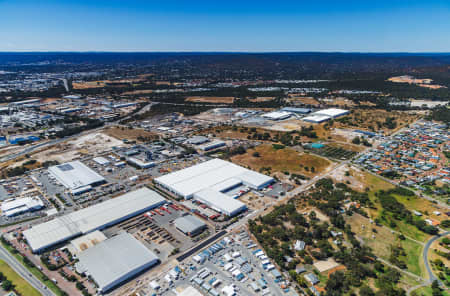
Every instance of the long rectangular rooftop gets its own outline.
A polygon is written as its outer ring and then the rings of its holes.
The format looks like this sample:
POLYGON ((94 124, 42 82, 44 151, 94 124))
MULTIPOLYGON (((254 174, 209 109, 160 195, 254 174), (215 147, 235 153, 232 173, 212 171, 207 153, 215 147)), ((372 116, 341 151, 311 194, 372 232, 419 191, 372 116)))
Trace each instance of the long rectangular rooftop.
POLYGON ((36 225, 29 229, 22 232, 34 252, 36 252, 79 235, 88 233, 92 231, 104 228, 153 208, 157 207, 166 202, 164 198, 157 193, 145 187, 83 209, 54 219, 44 223, 36 225))

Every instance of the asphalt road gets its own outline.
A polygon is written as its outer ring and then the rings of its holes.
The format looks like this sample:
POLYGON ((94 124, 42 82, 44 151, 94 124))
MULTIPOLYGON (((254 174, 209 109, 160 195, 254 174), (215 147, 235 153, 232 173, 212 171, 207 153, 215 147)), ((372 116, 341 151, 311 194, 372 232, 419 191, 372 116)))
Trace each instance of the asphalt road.
POLYGON ((0 259, 2 259, 24 279, 28 282, 35 288, 44 296, 57 296, 53 292, 46 287, 42 282, 33 275, 14 257, 2 246, 0 244, 0 259))
POLYGON ((437 280, 442 287, 443 284, 439 278, 438 278, 434 275, 429 263, 428 256, 429 249, 432 243, 438 239, 442 237, 450 234, 450 231, 448 231, 441 234, 435 236, 428 240, 423 250, 423 258, 425 265, 426 268, 429 275, 429 280, 431 284, 434 280, 437 280))

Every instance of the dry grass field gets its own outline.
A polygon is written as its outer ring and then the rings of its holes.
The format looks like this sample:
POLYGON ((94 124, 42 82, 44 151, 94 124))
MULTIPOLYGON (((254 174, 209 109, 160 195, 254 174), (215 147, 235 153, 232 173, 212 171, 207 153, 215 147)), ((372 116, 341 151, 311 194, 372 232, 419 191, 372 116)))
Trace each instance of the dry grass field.
POLYGON ((377 226, 368 219, 358 214, 354 214, 351 216, 347 216, 346 221, 351 227, 356 236, 372 249, 375 255, 387 260, 388 260, 391 252, 391 246, 393 245, 402 247, 405 251, 407 255, 406 258, 407 270, 419 276, 425 275, 425 269, 421 254, 423 246, 418 243, 408 239, 402 240, 398 239, 398 234, 391 232, 388 228, 381 226, 377 226))
POLYGON ((105 87, 106 83, 103 81, 85 81, 83 82, 72 82, 73 89, 85 89, 96 88, 100 88, 105 87))
POLYGON ((257 171, 264 167, 271 167, 271 172, 286 172, 305 175, 311 177, 316 175, 326 170, 330 166, 331 162, 324 158, 309 154, 300 153, 290 148, 276 149, 271 145, 261 145, 249 150, 244 154, 232 157, 232 161, 236 163, 253 169, 257 171), (259 157, 254 156, 255 152, 259 153, 259 157), (310 168, 314 166, 314 171, 310 168))
POLYGON ((117 139, 121 140, 125 139, 130 140, 138 140, 138 138, 146 138, 153 139, 157 137, 158 136, 154 133, 140 129, 131 129, 119 127, 110 127, 112 128, 105 129, 104 132, 106 134, 117 139))
POLYGON ((271 101, 275 99, 275 97, 259 97, 255 98, 249 99, 250 102, 264 102, 271 101))
POLYGON ((341 119, 338 119, 334 121, 333 127, 346 129, 356 129, 372 131, 376 131, 383 130, 387 133, 392 133, 405 126, 412 123, 420 117, 415 114, 406 112, 398 111, 393 111, 366 109, 358 109, 353 111, 350 115, 346 116, 341 119), (396 128, 390 129, 385 123, 388 118, 392 118, 395 122, 396 128))
POLYGON ((214 97, 196 96, 186 97, 185 101, 191 102, 208 103, 216 103, 227 104, 231 104, 234 102, 235 98, 236 97, 214 97))
POLYGON ((296 103, 315 106, 321 105, 320 104, 317 100, 312 97, 306 97, 296 96, 292 96, 287 99, 287 101, 295 104, 296 103))

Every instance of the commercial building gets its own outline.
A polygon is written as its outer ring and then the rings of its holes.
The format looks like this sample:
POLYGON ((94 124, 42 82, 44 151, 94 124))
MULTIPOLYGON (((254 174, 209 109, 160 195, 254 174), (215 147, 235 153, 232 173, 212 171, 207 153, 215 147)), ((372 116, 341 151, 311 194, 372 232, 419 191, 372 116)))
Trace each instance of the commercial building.
POLYGON ((228 216, 234 216, 238 214, 246 209, 246 205, 238 200, 234 199, 231 197, 219 191, 209 188, 207 188, 194 194, 194 198, 199 201, 205 204, 215 210, 219 212, 228 216))
POLYGON ((175 227, 185 234, 190 236, 194 236, 200 233, 206 228, 206 224, 204 222, 197 218, 191 215, 186 215, 188 216, 183 216, 176 219, 174 222, 175 227))
POLYGON ((107 292, 145 270, 159 263, 159 258, 151 251, 129 233, 125 232, 106 240, 78 254, 79 261, 76 266, 78 271, 86 274, 92 278, 98 285, 100 292, 107 292))
POLYGON ((289 107, 285 107, 280 110, 281 111, 292 113, 301 114, 307 114, 312 112, 312 109, 306 108, 289 107))
POLYGON ((201 145, 197 146, 197 148, 203 151, 208 151, 222 147, 226 146, 226 144, 224 141, 218 140, 213 140, 213 141, 205 143, 201 145))
POLYGON ((315 123, 319 123, 327 121, 331 119, 331 117, 330 116, 320 115, 312 115, 310 116, 305 117, 301 120, 308 122, 315 123))
POLYGON ((78 236, 89 233, 96 230, 100 230, 147 211, 160 206, 167 201, 157 193, 145 187, 144 187, 115 198, 97 204, 69 214, 61 216, 47 222, 36 225, 22 233, 33 251, 34 252, 39 252, 59 243, 63 242, 78 236))
POLYGON ((322 110, 312 113, 312 115, 317 115, 328 116, 332 118, 335 118, 350 114, 350 111, 342 109, 332 108, 328 108, 330 109, 326 109, 322 110))
POLYGON ((98 164, 105 166, 110 164, 110 161, 104 157, 96 157, 92 159, 94 160, 92 161, 94 161, 98 164))
POLYGON ((213 159, 194 166, 156 178, 155 181, 159 186, 176 195, 188 199, 192 198, 197 199, 207 204, 226 215, 235 214, 240 210, 245 209, 245 205, 239 201, 232 198, 224 193, 232 189, 243 185, 253 189, 259 190, 264 188, 274 182, 273 178, 247 169, 229 162, 219 159, 213 159))
POLYGON ((12 199, 6 200, 2 202, 1 207, 2 215, 7 217, 11 217, 23 213, 38 210, 44 208, 44 203, 40 198, 36 197, 26 197, 24 198, 16 199, 12 199))
POLYGON ((273 178, 250 170, 237 165, 230 162, 219 159, 214 159, 156 178, 155 182, 164 188, 173 193, 186 199, 192 198, 196 192, 199 192, 204 189, 214 187, 215 190, 222 192, 228 191, 233 187, 243 184, 253 189, 262 189, 274 182, 273 178))
POLYGON ((185 142, 187 143, 185 144, 198 145, 208 142, 210 140, 206 137, 202 136, 195 136, 188 138, 185 142))
POLYGON ((59 182, 68 189, 73 190, 79 189, 79 188, 92 186, 106 182, 105 181, 104 177, 103 177, 79 161, 74 161, 58 165, 49 167, 48 172, 59 182))
POLYGON ((133 157, 128 157, 127 160, 128 163, 132 165, 141 169, 151 168, 151 167, 155 166, 155 163, 152 161, 146 161, 133 157))
POLYGON ((280 111, 273 111, 275 112, 270 112, 262 115, 262 117, 267 118, 265 119, 276 120, 281 120, 289 118, 292 114, 290 112, 280 111))

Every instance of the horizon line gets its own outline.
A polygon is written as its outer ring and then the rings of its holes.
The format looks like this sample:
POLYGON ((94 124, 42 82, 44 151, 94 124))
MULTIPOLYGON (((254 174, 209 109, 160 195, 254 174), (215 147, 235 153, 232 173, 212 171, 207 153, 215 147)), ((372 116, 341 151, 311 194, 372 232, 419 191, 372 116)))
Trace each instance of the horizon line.
POLYGON ((279 51, 263 51, 229 50, 214 50, 210 51, 194 50, 183 50, 151 51, 144 51, 139 50, 135 51, 131 50, 76 50, 72 51, 60 50, 20 50, 6 51, 0 50, 0 54, 11 53, 201 53, 224 54, 222 53, 231 54, 273 54, 296 53, 324 53, 347 54, 450 54, 450 51, 447 52, 443 51, 319 51, 297 51, 293 50, 279 51))

